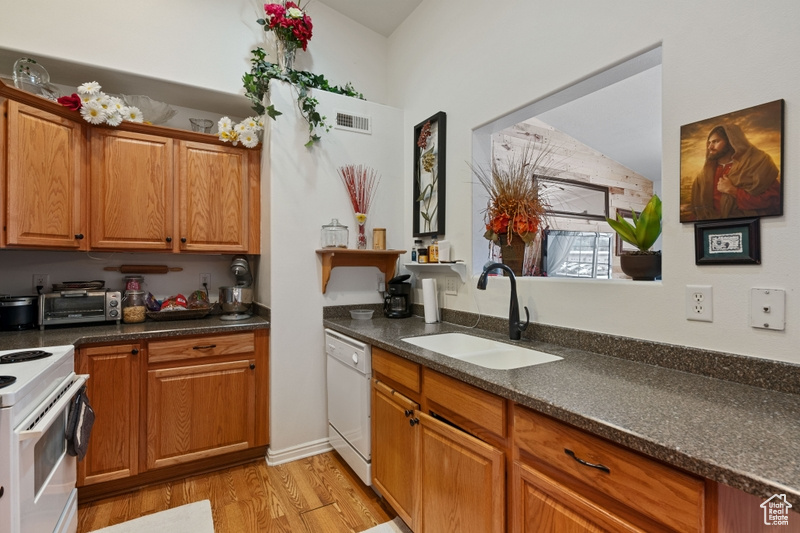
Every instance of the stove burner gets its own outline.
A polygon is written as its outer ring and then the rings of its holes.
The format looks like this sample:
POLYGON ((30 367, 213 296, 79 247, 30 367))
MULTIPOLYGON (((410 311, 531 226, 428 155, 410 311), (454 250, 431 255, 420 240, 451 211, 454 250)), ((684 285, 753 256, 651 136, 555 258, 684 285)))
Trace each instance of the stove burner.
POLYGON ((25 351, 13 352, 0 356, 0 364, 24 362, 48 357, 53 355, 52 353, 41 350, 29 350, 25 351))
POLYGON ((12 384, 16 381, 17 378, 13 376, 0 376, 0 388, 2 388, 8 386, 12 384))

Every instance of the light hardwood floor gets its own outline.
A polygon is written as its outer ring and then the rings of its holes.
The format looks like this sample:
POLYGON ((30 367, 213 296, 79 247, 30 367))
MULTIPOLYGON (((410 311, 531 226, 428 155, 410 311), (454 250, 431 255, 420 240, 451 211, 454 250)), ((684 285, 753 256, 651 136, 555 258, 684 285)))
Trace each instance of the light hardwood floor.
POLYGON ((270 468, 263 460, 211 473, 144 488, 130 493, 79 506, 78 533, 87 532, 155 512, 205 499, 210 499, 216 533, 282 532, 293 533, 357 533, 392 519, 395 515, 390 509, 382 507, 377 495, 360 481, 334 451, 270 468))

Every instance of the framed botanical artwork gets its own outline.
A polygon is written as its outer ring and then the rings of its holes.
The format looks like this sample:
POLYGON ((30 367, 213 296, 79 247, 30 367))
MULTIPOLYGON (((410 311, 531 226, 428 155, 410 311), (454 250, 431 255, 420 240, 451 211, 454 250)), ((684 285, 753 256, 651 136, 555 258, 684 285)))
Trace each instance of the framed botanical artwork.
POLYGON ((731 221, 695 223, 695 261, 697 265, 716 264, 761 264, 759 218, 750 218, 731 221))
POLYGON ((687 222, 783 215, 783 130, 784 100, 771 102, 681 126, 680 197, 680 222, 687 222))
POLYGON ((424 236, 441 235, 445 233, 445 182, 446 140, 446 114, 441 111, 414 127, 414 164, 413 207, 413 236, 418 237, 424 236))

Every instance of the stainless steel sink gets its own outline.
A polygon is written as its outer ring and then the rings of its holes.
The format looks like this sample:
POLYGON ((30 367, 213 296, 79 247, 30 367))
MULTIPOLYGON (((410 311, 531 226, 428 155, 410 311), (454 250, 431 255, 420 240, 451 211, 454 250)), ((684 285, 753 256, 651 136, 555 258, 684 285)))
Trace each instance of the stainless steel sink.
POLYGON ((460 333, 445 333, 439 334, 405 338, 401 340, 422 348, 447 356, 487 368, 506 370, 536 365, 560 360, 564 358, 555 355, 501 342, 460 333))

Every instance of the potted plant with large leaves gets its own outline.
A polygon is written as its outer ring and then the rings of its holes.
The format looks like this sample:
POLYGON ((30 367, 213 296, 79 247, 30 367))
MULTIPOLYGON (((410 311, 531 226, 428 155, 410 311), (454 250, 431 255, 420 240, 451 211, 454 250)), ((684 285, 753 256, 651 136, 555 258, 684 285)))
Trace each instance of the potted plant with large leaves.
POLYGON ((660 198, 654 194, 639 215, 632 210, 632 224, 626 220, 618 212, 616 220, 607 217, 606 220, 610 226, 615 230, 622 240, 635 246, 638 250, 620 255, 620 262, 623 272, 635 280, 653 280, 661 277, 661 251, 652 251, 651 248, 661 234, 662 228, 662 204, 660 198))

